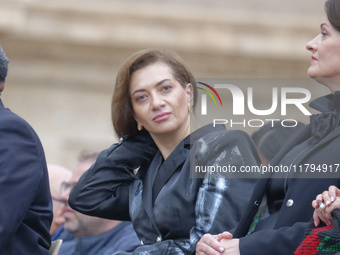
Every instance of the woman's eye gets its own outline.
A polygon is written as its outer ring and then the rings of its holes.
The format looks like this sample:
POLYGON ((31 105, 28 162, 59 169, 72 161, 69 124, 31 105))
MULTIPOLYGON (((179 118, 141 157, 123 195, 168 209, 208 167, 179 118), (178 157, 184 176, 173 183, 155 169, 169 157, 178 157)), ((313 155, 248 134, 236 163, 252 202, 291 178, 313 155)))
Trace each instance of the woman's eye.
POLYGON ((136 100, 138 102, 143 101, 146 97, 146 95, 141 95, 137 97, 136 100))
POLYGON ((322 37, 324 37, 328 35, 327 32, 323 31, 321 33, 322 37))
POLYGON ((172 89, 172 87, 168 85, 162 87, 162 91, 168 91, 172 89))

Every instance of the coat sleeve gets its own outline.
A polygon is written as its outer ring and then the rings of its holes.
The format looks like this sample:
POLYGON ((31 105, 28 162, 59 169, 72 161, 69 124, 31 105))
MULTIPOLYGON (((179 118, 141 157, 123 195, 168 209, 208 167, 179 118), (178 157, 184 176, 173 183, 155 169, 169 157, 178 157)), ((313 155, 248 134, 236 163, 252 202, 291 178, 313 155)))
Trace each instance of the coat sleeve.
POLYGON ((42 180, 43 172, 46 167, 46 164, 41 145, 31 127, 23 120, 13 114, 9 117, 0 121, 0 199, 2 206, 0 212, 0 253, 4 252, 4 248, 12 238, 24 220, 34 199, 39 195, 38 192, 42 184, 42 180))
POLYGON ((281 255, 292 254, 301 242, 303 238, 308 222, 299 222, 291 226, 273 230, 267 230, 255 232, 245 237, 240 239, 239 246, 241 255, 269 255, 274 254, 281 255))
POLYGON ((129 213, 129 185, 135 178, 133 171, 142 165, 148 163, 152 158, 156 151, 156 147, 148 132, 144 131, 138 133, 136 136, 128 138, 117 144, 115 144, 100 153, 96 161, 92 167, 83 174, 76 185, 72 190, 70 194, 69 201, 70 206, 75 210, 88 215, 110 219, 121 220, 130 220, 129 213))
POLYGON ((277 213, 277 216, 272 215, 260 221, 257 226, 265 230, 259 230, 240 238, 240 244, 239 244, 241 255, 250 255, 292 254, 302 240, 309 221, 313 215, 314 209, 311 205, 311 201, 319 194, 328 189, 330 185, 340 186, 340 179, 315 179, 293 178, 288 180, 288 188, 280 209, 277 213), (270 217, 278 217, 274 227, 267 227, 266 220, 270 221, 270 217), (294 201, 293 206, 287 206, 286 204, 288 200, 294 201))
MULTIPOLYGON (((191 228, 189 239, 166 240, 150 245, 141 246, 136 249, 133 254, 137 255, 148 254, 191 254, 195 251, 197 243, 205 233, 217 234, 223 231, 233 231, 241 216, 242 212, 248 203, 256 180, 252 178, 228 178, 228 174, 218 178, 216 178, 208 173, 198 191, 195 208, 196 225, 191 228)), ((249 136, 242 132, 234 131, 223 131, 225 132, 215 133, 203 137, 193 145, 191 163, 192 167, 198 164, 215 166, 218 164, 232 165, 238 168, 242 165, 259 165, 259 159, 254 145, 249 136)), ((122 255, 127 253, 118 253, 122 255)))
POLYGON ((233 166, 236 172, 224 172, 221 174, 214 172, 208 172, 199 191, 196 206, 196 225, 191 232, 191 246, 194 251, 197 243, 205 233, 217 234, 226 231, 233 232, 241 218, 243 212, 248 204, 256 182, 256 175, 249 174, 245 175, 239 173, 240 169, 245 166, 260 166, 260 160, 255 145, 249 136, 245 133, 241 131, 225 131, 213 136, 205 136, 199 141, 197 150, 202 152, 202 148, 209 148, 206 153, 196 153, 196 160, 192 161, 194 166, 198 164, 210 166, 233 166))

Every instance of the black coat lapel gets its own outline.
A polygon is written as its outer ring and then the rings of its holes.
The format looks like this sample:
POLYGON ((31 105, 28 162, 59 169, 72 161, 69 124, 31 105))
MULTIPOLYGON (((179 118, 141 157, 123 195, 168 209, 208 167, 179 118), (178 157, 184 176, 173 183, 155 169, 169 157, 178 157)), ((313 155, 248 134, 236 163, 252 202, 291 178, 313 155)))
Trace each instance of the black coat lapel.
MULTIPOLYGON (((267 190, 271 179, 269 178, 260 178, 257 182, 254 188, 253 194, 247 207, 233 235, 237 238, 244 236, 248 233, 249 228, 256 214, 264 196, 267 190)), ((281 160, 295 145, 300 143, 309 138, 311 134, 310 133, 310 124, 296 133, 279 152, 274 158, 273 160, 268 163, 271 165, 277 165, 281 160)))
POLYGON ((311 129, 310 125, 306 125, 308 126, 303 127, 300 131, 296 132, 282 148, 278 153, 269 163, 271 165, 276 166, 289 151, 295 146, 308 139, 311 135, 311 129))
POLYGON ((296 165, 300 165, 301 162, 308 156, 312 155, 313 152, 319 150, 320 148, 321 147, 331 141, 334 140, 335 137, 340 136, 340 127, 339 127, 333 131, 328 135, 323 138, 318 142, 312 146, 304 152, 304 156, 299 159, 299 161, 295 162, 296 165))
POLYGON ((256 182, 253 193, 247 208, 246 209, 242 216, 240 221, 233 234, 234 239, 235 238, 239 238, 244 236, 248 233, 250 225, 251 225, 260 205, 268 187, 269 182, 271 178, 261 178, 256 182))
POLYGON ((153 185, 152 200, 154 204, 155 199, 156 201, 157 196, 162 188, 170 178, 173 174, 183 163, 187 157, 187 153, 190 151, 185 149, 182 141, 175 150, 168 158, 163 164, 158 171, 155 179, 153 185))
POLYGON ((152 192, 153 183, 156 176, 157 171, 160 166, 162 161, 162 157, 160 152, 158 151, 155 156, 150 165, 146 171, 147 171, 144 177, 143 184, 143 194, 142 196, 143 206, 155 230, 157 231, 158 235, 160 235, 160 232, 157 225, 153 211, 152 192))

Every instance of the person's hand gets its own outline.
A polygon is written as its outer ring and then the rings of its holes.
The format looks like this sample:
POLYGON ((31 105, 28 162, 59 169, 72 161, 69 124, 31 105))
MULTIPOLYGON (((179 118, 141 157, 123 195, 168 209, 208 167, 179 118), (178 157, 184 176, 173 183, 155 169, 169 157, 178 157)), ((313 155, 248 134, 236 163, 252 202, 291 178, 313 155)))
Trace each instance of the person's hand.
POLYGON ((223 239, 219 242, 223 245, 224 249, 224 253, 223 251, 222 255, 240 255, 239 243, 239 239, 223 239))
POLYGON ((232 239, 232 235, 228 232, 224 232, 217 235, 206 234, 202 236, 196 247, 196 255, 212 255, 221 254, 226 250, 220 242, 221 240, 232 239))
POLYGON ((328 190, 329 191, 325 191, 321 194, 317 195, 315 200, 312 201, 312 205, 315 210, 314 209, 313 217, 314 223, 316 227, 320 225, 320 220, 324 222, 326 225, 330 225, 332 222, 333 218, 331 214, 332 211, 336 209, 340 209, 340 189, 334 186, 330 186, 328 190))

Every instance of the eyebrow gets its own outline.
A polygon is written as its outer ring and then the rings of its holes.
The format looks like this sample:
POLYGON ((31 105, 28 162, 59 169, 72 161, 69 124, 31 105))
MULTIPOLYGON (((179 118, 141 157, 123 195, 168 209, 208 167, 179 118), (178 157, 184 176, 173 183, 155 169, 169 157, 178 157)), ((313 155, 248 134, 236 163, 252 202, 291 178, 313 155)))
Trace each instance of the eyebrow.
MULTIPOLYGON (((156 83, 155 87, 157 87, 161 85, 162 84, 167 81, 172 81, 169 79, 164 79, 162 80, 157 83, 156 83)), ((144 89, 139 89, 135 91, 134 91, 132 95, 133 95, 140 92, 144 92, 146 90, 144 89)))

